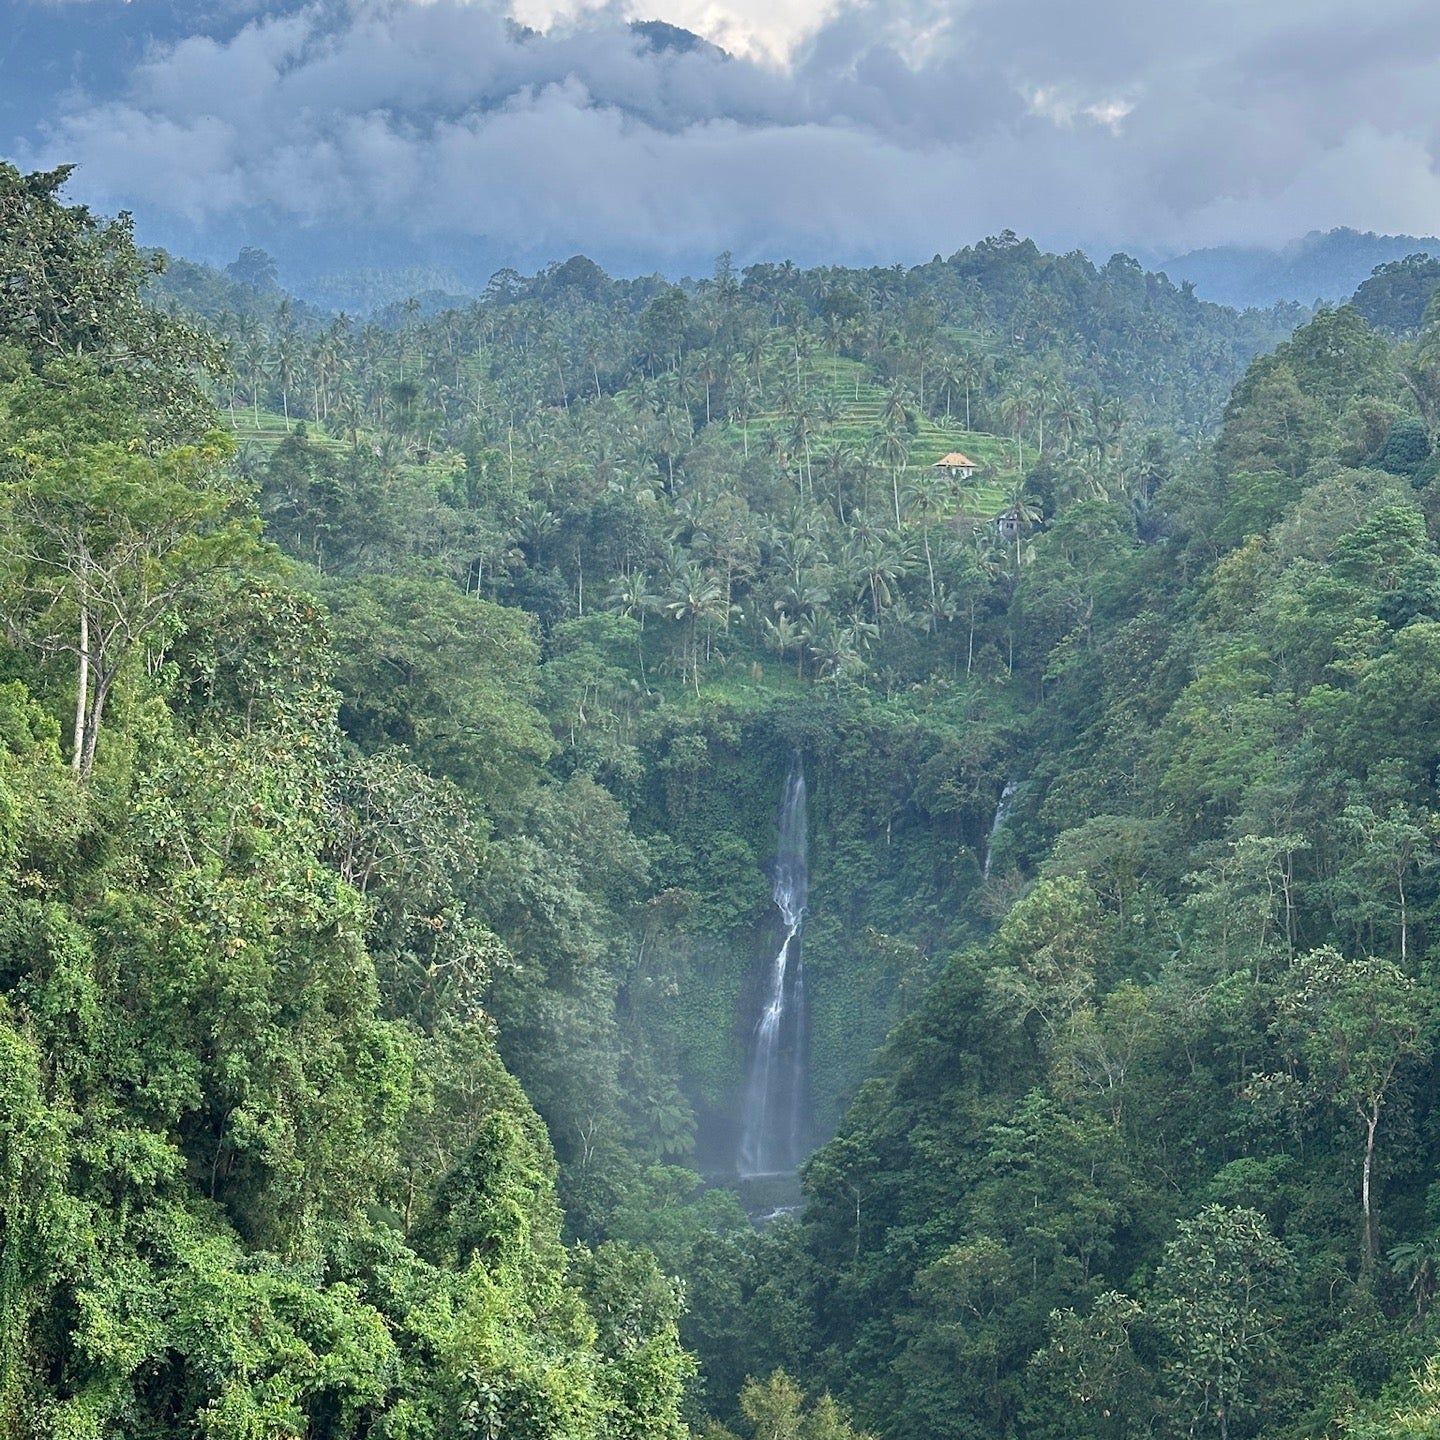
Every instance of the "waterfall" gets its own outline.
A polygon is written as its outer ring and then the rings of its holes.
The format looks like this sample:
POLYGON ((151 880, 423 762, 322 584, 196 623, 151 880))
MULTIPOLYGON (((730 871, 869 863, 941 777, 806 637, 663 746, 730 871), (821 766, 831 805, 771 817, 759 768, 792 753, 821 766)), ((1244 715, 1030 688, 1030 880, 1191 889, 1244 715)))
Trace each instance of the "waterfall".
POLYGON ((802 762, 797 754, 787 777, 779 820, 779 835, 772 893, 783 927, 783 938, 768 973, 765 1002, 755 1028, 750 1067, 743 1101, 738 1166, 742 1178, 789 1173, 795 1169, 804 1147, 807 1022, 801 936, 808 898, 806 787, 802 762))
POLYGON ((991 869, 993 849, 996 837, 1008 818, 1013 807, 1013 798, 1018 788, 1018 782, 1011 780, 1004 785, 986 842, 982 866, 982 878, 988 880, 991 869))

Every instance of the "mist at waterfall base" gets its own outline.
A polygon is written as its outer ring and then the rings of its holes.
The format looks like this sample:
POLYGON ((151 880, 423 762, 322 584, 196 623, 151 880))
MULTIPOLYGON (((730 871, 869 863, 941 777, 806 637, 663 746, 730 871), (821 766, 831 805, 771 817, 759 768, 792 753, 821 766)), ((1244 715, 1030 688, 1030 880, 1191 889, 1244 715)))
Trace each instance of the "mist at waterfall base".
POLYGON ((793 1174, 804 1154, 807 1139, 808 1025, 801 935, 808 901, 807 797, 803 765, 798 757, 792 762, 782 799, 772 895, 782 923, 782 939, 770 967, 755 1028, 742 1105, 737 1167, 741 1180, 793 1174))

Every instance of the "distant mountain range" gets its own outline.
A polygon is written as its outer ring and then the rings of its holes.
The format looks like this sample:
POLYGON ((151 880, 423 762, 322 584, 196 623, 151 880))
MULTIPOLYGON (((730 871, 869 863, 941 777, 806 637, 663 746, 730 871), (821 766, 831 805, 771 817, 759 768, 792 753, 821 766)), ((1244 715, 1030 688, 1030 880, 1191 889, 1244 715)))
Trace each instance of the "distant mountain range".
POLYGON ((1324 232, 1312 232, 1278 249, 1229 245, 1195 250, 1176 257, 1148 262, 1175 282, 1190 281, 1203 298, 1239 307, 1269 305, 1286 299, 1303 303, 1346 300, 1377 266, 1421 252, 1440 257, 1440 238, 1386 235, 1340 228, 1324 232))
MULTIPOLYGON (((1312 232, 1279 248, 1227 245, 1199 249, 1168 258, 1158 251, 1132 251, 1147 270, 1162 271, 1175 283, 1189 281, 1202 298, 1238 308, 1267 308, 1279 302, 1342 302, 1348 300, 1377 267, 1421 252, 1440 259, 1440 236, 1381 235, 1341 228, 1312 232)), ((433 242, 427 249, 412 240, 409 251, 380 243, 376 237, 350 235, 350 256, 364 260, 352 270, 337 265, 331 273, 313 273, 279 241, 281 266, 292 289, 322 307, 365 313, 412 294, 442 294, 454 298, 477 295, 500 260, 480 241, 433 242)), ((340 236, 331 244, 312 231, 305 236, 311 258, 323 254, 337 260, 346 253, 340 236)), ((672 44, 693 38, 684 31, 655 34, 636 26, 652 44, 672 44)), ((549 257, 530 255, 518 259, 522 267, 540 269, 549 257)), ((1103 263, 1102 253, 1091 251, 1096 263, 1103 263)))
MULTIPOLYGON (((509 256, 492 248, 483 238, 411 237, 314 226, 303 231, 282 228, 252 239, 274 254, 287 290, 321 309, 366 316, 411 296, 423 297, 426 311, 480 296, 491 276, 502 267, 538 272, 556 259, 540 252, 509 256)), ((1233 245, 1202 248, 1173 257, 1139 247, 1128 251, 1149 271, 1164 272, 1173 283, 1189 282, 1201 298, 1237 308, 1268 308, 1278 303, 1342 302, 1350 299, 1377 267, 1421 253, 1440 261, 1440 236, 1383 235, 1339 228, 1310 233, 1279 248, 1233 245)), ((650 45, 679 46, 707 43, 673 27, 650 23, 631 25, 650 45)), ((176 236, 166 248, 224 266, 214 243, 176 236)), ((1086 247, 1095 264, 1104 264, 1105 250, 1086 247)), ((621 261, 616 273, 641 273, 621 261)))

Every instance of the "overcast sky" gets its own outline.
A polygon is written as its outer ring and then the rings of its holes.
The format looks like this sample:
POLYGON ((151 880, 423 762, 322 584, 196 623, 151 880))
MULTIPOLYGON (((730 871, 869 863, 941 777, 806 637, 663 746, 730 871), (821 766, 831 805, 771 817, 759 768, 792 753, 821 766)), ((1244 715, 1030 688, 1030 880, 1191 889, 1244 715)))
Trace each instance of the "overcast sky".
POLYGON ((1271 243, 1332 225, 1430 235, 1440 229, 1440 2, 1428 0, 1020 0, 618 0, 314 0, 0 0, 0 144, 23 163, 79 162, 75 192, 101 206, 132 208, 148 236, 232 254, 237 237, 357 235, 390 250, 434 254, 463 241, 493 259, 524 264, 583 251, 616 268, 691 268, 724 248, 751 257, 914 262, 1010 226, 1053 247, 1128 248, 1155 256, 1224 240, 1271 243), (660 18, 703 34, 726 51, 654 49, 625 27, 629 18, 660 18))

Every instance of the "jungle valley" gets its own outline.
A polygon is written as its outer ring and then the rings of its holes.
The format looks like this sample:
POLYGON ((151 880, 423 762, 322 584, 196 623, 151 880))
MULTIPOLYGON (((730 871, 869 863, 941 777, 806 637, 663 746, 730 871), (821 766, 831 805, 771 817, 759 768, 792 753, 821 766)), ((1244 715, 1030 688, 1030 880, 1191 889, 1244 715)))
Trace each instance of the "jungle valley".
POLYGON ((495 278, 479 300, 426 292, 355 319, 296 300, 257 248, 220 270, 137 247, 130 223, 68 202, 67 171, 0 173, 0 1435, 228 1440, 1086 1440, 1434 1436, 1440 1425, 1440 834, 1440 261, 1389 261, 1338 307, 1229 310, 1127 259, 1048 254, 1009 232, 910 269, 717 264, 700 280, 614 279, 584 257, 495 278))

